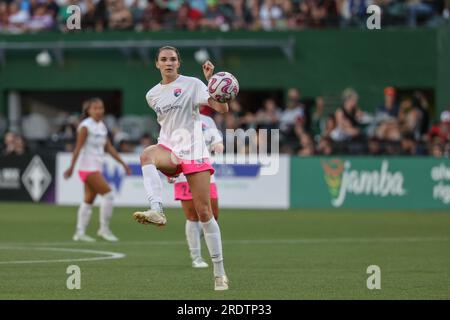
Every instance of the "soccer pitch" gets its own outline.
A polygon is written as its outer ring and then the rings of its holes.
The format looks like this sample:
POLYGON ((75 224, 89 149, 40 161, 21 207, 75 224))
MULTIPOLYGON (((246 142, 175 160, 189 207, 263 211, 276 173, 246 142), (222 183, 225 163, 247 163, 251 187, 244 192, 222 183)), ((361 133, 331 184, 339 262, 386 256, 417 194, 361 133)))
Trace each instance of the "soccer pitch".
MULTIPOLYGON (((230 280, 230 291, 214 292, 212 268, 196 269, 191 268, 184 231, 184 216, 180 209, 166 209, 169 224, 163 228, 139 225, 131 217, 133 208, 116 208, 111 227, 121 241, 115 244, 99 240, 94 244, 72 242, 77 208, 35 204, 1 203, 0 208, 0 299, 266 299, 450 299, 450 214, 440 211, 321 210, 221 210, 219 222, 222 230, 225 267, 230 280), (65 284, 70 275, 65 272, 69 265, 78 265, 81 271, 81 290, 69 290, 65 284), (368 290, 366 284, 368 278, 367 267, 375 264, 381 268, 381 289, 368 290)), ((98 224, 98 209, 95 208, 88 234, 95 237, 98 224)), ((206 245, 202 246, 203 257, 210 263, 206 245)))

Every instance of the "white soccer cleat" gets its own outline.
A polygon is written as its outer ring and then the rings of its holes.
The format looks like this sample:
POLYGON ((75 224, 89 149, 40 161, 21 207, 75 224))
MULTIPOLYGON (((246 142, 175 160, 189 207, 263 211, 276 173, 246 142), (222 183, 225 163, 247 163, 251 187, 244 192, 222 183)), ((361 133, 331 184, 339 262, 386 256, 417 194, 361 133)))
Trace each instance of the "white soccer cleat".
POLYGON ((192 261, 192 267, 195 268, 207 268, 208 266, 208 264, 200 257, 197 258, 192 261))
POLYGON ((95 242, 97 241, 93 238, 85 234, 81 234, 77 233, 73 236, 73 241, 86 242, 95 242))
POLYGON ((136 212, 133 214, 133 218, 138 222, 145 225, 150 224, 154 224, 158 226, 164 226, 167 222, 167 220, 164 214, 155 210, 150 209, 150 210, 145 211, 141 212, 136 212))
POLYGON ((97 235, 107 241, 112 242, 116 242, 120 240, 109 230, 98 230, 97 235))
POLYGON ((215 290, 217 291, 221 291, 228 290, 229 288, 228 284, 228 280, 227 276, 223 276, 219 277, 215 277, 215 290))

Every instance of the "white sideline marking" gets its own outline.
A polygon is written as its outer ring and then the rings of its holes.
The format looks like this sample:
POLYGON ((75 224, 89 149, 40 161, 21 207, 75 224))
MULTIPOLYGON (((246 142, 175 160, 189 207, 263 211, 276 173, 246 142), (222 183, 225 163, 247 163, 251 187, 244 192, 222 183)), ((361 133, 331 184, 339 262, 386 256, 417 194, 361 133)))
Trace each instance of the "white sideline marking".
MULTIPOLYGON (((385 238, 309 238, 287 239, 264 239, 242 240, 222 240, 223 244, 240 245, 282 244, 310 244, 333 243, 403 243, 426 242, 449 242, 450 238, 440 237, 442 238, 434 237, 424 237, 404 238, 400 237, 396 238, 387 237, 385 238)), ((147 241, 122 241, 114 243, 103 242, 101 243, 83 243, 83 245, 93 246, 100 245, 109 245, 113 246, 128 245, 186 245, 185 241, 178 240, 170 241, 159 241, 149 240, 147 241)), ((19 245, 33 246, 56 245, 77 245, 80 243, 72 242, 41 242, 43 243, 34 242, 32 243, 2 243, 6 245, 19 245)))
POLYGON ((122 253, 84 249, 62 248, 39 247, 27 246, 28 247, 13 246, 0 246, 0 250, 24 250, 47 251, 74 252, 81 253, 87 253, 89 254, 104 255, 99 257, 83 258, 54 259, 44 260, 28 260, 6 261, 0 261, 0 264, 20 264, 43 263, 50 263, 73 262, 77 262, 94 261, 116 259, 120 259, 125 257, 126 255, 122 253))

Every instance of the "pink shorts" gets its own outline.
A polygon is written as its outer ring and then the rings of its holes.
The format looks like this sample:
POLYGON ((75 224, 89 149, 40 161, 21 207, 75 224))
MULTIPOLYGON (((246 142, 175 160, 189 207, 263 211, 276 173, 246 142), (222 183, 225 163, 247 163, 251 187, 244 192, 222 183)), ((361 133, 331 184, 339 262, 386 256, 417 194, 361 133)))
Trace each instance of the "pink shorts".
MULTIPOLYGON (((165 172, 161 171, 164 175, 170 177, 175 177, 182 173, 186 175, 192 174, 197 172, 210 171, 210 175, 213 175, 215 171, 210 163, 208 158, 205 158, 201 160, 181 160, 177 167, 177 171, 173 174, 169 174, 165 172)), ((173 151, 168 147, 162 144, 157 144, 170 152, 173 151)))
POLYGON ((83 183, 86 183, 87 179, 89 175, 94 173, 101 172, 99 171, 87 171, 79 170, 78 172, 79 176, 83 183))
MULTIPOLYGON (((175 200, 192 200, 192 195, 189 186, 188 182, 178 182, 180 183, 175 183, 174 188, 174 196, 175 200)), ((210 183, 210 199, 218 199, 217 187, 215 183, 210 183)))

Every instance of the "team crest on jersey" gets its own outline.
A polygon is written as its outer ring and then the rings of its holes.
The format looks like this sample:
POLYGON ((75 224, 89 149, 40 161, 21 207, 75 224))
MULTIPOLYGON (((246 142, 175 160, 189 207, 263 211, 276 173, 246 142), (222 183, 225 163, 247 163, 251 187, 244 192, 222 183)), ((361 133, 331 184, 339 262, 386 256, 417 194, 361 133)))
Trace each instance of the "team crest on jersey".
POLYGON ((175 88, 174 91, 174 95, 175 97, 179 97, 180 96, 182 92, 181 88, 175 88))

